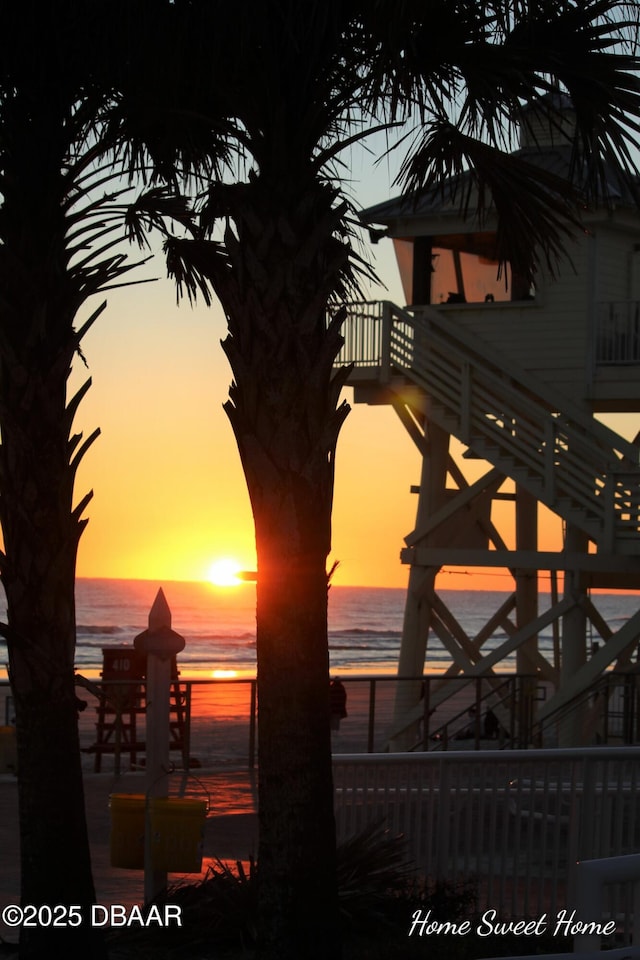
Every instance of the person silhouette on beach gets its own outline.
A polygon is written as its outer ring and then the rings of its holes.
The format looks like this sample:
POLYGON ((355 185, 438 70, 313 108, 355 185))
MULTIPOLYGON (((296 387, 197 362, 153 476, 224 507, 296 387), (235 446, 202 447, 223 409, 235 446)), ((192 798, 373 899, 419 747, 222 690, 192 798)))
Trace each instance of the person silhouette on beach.
POLYGON ((488 739, 494 739, 499 735, 500 725, 498 719, 490 708, 485 712, 484 723, 484 736, 488 739))
POLYGON ((331 730, 339 730, 340 726, 340 721, 348 716, 346 708, 347 698, 345 687, 339 678, 335 676, 330 683, 330 704, 331 726, 331 730))

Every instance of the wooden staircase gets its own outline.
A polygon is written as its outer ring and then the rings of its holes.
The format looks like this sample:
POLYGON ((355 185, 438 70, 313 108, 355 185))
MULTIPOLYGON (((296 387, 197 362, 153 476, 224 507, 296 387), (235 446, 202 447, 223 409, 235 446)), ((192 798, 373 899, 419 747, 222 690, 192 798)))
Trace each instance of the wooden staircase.
POLYGON ((603 554, 634 555, 640 553, 640 447, 621 438, 567 398, 504 357, 433 308, 422 307, 415 313, 386 301, 350 303, 343 330, 345 344, 337 362, 354 364, 349 384, 375 383, 382 388, 417 387, 424 396, 427 417, 467 446, 474 455, 492 464, 564 519, 585 532, 603 554))

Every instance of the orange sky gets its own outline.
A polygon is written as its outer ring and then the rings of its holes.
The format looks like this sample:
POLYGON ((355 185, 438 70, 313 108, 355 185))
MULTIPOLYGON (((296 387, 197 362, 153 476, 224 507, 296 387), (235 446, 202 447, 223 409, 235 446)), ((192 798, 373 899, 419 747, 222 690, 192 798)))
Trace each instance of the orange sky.
MULTIPOLYGON (((103 433, 89 451, 77 477, 76 500, 92 487, 95 495, 86 513, 90 520, 80 543, 77 575, 165 580, 205 580, 213 563, 221 557, 234 557, 243 567, 255 568, 253 530, 247 494, 232 431, 222 407, 228 392, 230 370, 219 343, 226 330, 220 307, 177 305, 173 284, 165 280, 115 291, 108 295, 108 307, 82 344, 89 371, 79 361, 71 382, 79 384, 90 374, 94 384, 82 404, 75 424, 87 434, 99 425, 103 433)), ((334 583, 405 587, 408 571, 398 560, 404 537, 413 530, 416 500, 409 487, 419 481, 420 462, 416 449, 391 408, 355 406, 347 420, 338 446, 332 561, 340 561, 334 583)), ((357 199, 364 207, 396 193, 389 169, 375 170, 355 164, 354 178, 362 177, 357 199)), ((371 248, 386 288, 372 291, 373 296, 404 302, 390 240, 371 248)), ((442 587, 509 589, 510 581, 500 571, 486 578, 444 574, 442 587)), ((558 521, 543 532, 542 549, 558 547, 558 521)), ((159 261, 153 272, 162 276, 163 264, 159 261)))
MULTIPOLYGON (((87 511, 90 521, 81 540, 78 562, 79 576, 135 577, 157 579, 203 579, 216 559, 228 555, 252 570, 255 565, 253 530, 247 493, 233 434, 222 406, 227 396, 231 372, 219 343, 226 331, 220 308, 176 306, 172 285, 165 281, 110 293, 108 310, 87 336, 84 347, 90 371, 79 365, 74 375, 78 383, 88 374, 94 381, 75 422, 87 433, 99 424, 102 434, 85 457, 76 485, 77 499, 91 486, 95 496, 87 511)), ((392 410, 355 405, 343 429, 338 452, 334 522, 334 559, 341 561, 335 583, 366 585, 404 586, 407 572, 398 559, 403 536, 412 530, 416 499, 408 490, 419 478, 419 457, 392 410)))

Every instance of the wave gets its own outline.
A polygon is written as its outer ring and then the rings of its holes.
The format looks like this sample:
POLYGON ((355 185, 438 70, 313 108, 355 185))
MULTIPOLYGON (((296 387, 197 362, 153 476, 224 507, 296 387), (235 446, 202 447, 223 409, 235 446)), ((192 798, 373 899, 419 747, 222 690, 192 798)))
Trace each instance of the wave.
POLYGON ((76 643, 76 650, 86 650, 101 651, 104 649, 116 649, 122 646, 132 647, 133 643, 122 644, 124 643, 108 644, 104 642, 87 640, 81 638, 77 638, 76 643))
MULTIPOLYGON (((187 643, 216 643, 255 642, 255 632, 244 631, 236 634, 230 630, 226 632, 201 634, 184 631, 184 636, 187 643)), ((84 643, 83 636, 117 636, 121 634, 126 634, 127 640, 133 641, 134 637, 141 632, 141 628, 137 628, 121 626, 79 626, 77 628, 77 638, 79 643, 84 643)))
POLYGON ((255 642, 256 636, 255 631, 246 631, 234 633, 230 630, 226 632, 220 633, 198 633, 192 635, 185 631, 184 635, 187 643, 216 643, 255 642))
MULTIPOLYGON (((332 672, 347 669, 358 672, 383 669, 396 673, 401 642, 406 590, 398 589, 336 587, 330 594, 328 635, 332 672)), ((171 599, 175 628, 185 637, 186 647, 178 659, 191 667, 253 667, 256 659, 255 598, 250 590, 237 595, 211 594, 208 588, 181 585, 173 587, 171 599)), ((130 645, 147 624, 148 609, 154 593, 149 584, 139 585, 125 581, 78 581, 78 663, 100 669, 103 659, 101 647, 130 645)), ((441 591, 468 638, 472 639, 482 630, 506 595, 501 592, 441 591)), ((637 597, 596 595, 593 602, 611 628, 616 631, 638 607, 637 597)), ((437 637, 429 633, 426 667, 439 669, 451 662, 451 655, 437 637)), ((552 626, 548 625, 538 632, 538 650, 552 663, 556 641, 552 626)), ((504 644, 510 633, 498 624, 483 645, 483 652, 488 653, 504 644)), ((501 663, 510 670, 516 661, 516 652, 502 657, 501 663)), ((540 603, 541 611, 550 602, 543 593, 540 603)), ((0 666, 5 658, 4 647, 0 641, 0 666)))
POLYGON ((351 650, 356 651, 393 651, 396 655, 399 649, 397 643, 391 644, 383 644, 379 643, 373 644, 362 643, 342 644, 336 644, 329 642, 329 649, 333 651, 347 651, 351 650))

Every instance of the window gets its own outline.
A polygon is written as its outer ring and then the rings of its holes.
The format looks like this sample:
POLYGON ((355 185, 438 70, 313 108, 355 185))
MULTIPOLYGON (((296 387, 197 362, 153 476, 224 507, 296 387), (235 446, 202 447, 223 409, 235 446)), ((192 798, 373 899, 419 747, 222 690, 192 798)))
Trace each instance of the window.
POLYGON ((509 264, 500 266, 495 256, 495 233, 471 233, 399 239, 394 242, 407 303, 415 305, 424 304, 499 302, 529 300, 533 298, 533 289, 521 278, 514 276, 509 264))

